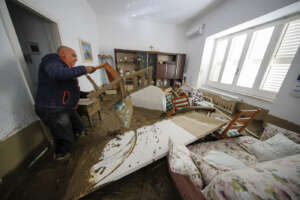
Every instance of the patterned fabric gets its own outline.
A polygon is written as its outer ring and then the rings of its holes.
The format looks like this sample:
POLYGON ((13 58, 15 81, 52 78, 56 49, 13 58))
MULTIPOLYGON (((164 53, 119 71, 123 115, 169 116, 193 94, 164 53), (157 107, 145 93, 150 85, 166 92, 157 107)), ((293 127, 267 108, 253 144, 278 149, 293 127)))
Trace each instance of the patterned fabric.
POLYGON ((166 110, 167 112, 171 110, 173 107, 172 99, 172 95, 169 93, 168 93, 164 96, 166 96, 166 110))
POLYGON ((213 142, 206 142, 202 143, 194 144, 188 147, 191 151, 200 156, 204 157, 206 153, 212 150, 223 152, 228 154, 237 159, 241 161, 247 166, 252 165, 257 163, 258 161, 255 156, 249 153, 243 149, 240 145, 244 143, 253 143, 258 140, 254 138, 249 136, 241 136, 241 137, 226 139, 220 140, 213 142))
POLYGON ((213 179, 215 177, 220 174, 236 169, 244 168, 247 166, 246 165, 237 159, 229 155, 222 152, 215 151, 211 151, 207 153, 205 157, 202 157, 196 154, 191 152, 191 156, 194 162, 198 168, 204 181, 205 185, 208 185, 213 179))
POLYGON ((272 124, 267 124, 267 126, 264 130, 263 134, 261 136, 260 140, 262 140, 263 141, 268 139, 277 134, 282 134, 289 138, 291 140, 298 144, 300 144, 300 134, 295 132, 284 129, 279 127, 272 124))
POLYGON ((195 104, 193 105, 197 106, 210 107, 214 107, 213 103, 212 103, 205 101, 198 101, 193 103, 195 104))
MULTIPOLYGON (((199 90, 193 89, 190 93, 189 91, 190 96, 189 101, 191 106, 192 105, 201 106, 199 105, 197 104, 204 101, 203 93, 199 90)), ((204 105, 207 106, 207 105, 208 104, 204 105)), ((211 104, 210 105, 211 107, 211 104)))
POLYGON ((300 166, 300 154, 299 154, 277 160, 274 160, 257 164, 250 167, 231 171, 218 176, 203 190, 203 192, 207 200, 217 199, 221 200, 232 199, 230 200, 249 199, 259 200, 266 199, 274 200, 283 199, 289 199, 296 200, 300 199, 300 172, 299 168, 300 166))
MULTIPOLYGON (((236 137, 241 135, 239 131, 236 129, 230 129, 226 134, 227 137, 236 137)), ((227 126, 228 125, 226 125, 222 127, 215 132, 217 134, 222 134, 225 129, 227 126)))
POLYGON ((177 144, 175 143, 171 140, 169 140, 169 156, 168 158, 170 170, 175 173, 184 175, 188 177, 197 187, 201 189, 203 186, 201 175, 199 171, 192 160, 190 156, 190 151, 182 144, 177 144))
POLYGON ((299 153, 300 153, 300 144, 297 144, 290 140, 285 136, 281 134, 278 134, 274 136, 265 141, 262 141, 258 140, 255 142, 251 144, 247 144, 247 143, 241 145, 243 148, 252 154, 256 156, 256 157, 260 162, 265 161, 267 161, 281 158, 299 153))

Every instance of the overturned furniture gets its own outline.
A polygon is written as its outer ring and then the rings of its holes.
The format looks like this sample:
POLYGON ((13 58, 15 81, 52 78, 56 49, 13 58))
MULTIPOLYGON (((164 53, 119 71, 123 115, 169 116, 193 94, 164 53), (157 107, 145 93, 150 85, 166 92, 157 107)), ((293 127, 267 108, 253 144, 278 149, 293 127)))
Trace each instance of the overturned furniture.
POLYGON ((115 89, 120 96, 120 98, 124 98, 129 95, 129 94, 145 87, 152 84, 152 69, 150 66, 149 68, 143 69, 136 72, 131 73, 124 76, 118 76, 115 80, 110 78, 111 82, 112 83, 99 87, 97 86, 94 81, 90 78, 88 78, 92 83, 94 87, 95 90, 91 92, 88 96, 90 98, 97 98, 105 94, 106 91, 113 89, 115 89), (126 89, 125 85, 126 79, 132 79, 133 81, 133 90, 126 89))

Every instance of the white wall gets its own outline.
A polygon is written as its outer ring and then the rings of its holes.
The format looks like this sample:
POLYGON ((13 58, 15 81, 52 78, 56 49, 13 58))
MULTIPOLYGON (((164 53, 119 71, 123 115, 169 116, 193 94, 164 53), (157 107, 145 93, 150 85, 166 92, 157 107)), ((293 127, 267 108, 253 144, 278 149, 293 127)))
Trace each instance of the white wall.
POLYGON ((8 39, 8 37, 1 18, 0 19, 0 42, 1 46, 0 51, 0 140, 4 140, 7 136, 13 133, 26 126, 37 119, 34 114, 33 107, 29 94, 29 90, 25 87, 25 83, 23 78, 20 72, 15 55, 8 39))
POLYGON ((99 51, 102 53, 108 53, 112 54, 114 48, 130 49, 143 50, 149 50, 150 45, 154 46, 154 49, 167 52, 181 53, 185 53, 187 50, 187 41, 184 35, 184 27, 182 26, 152 22, 144 20, 139 20, 131 18, 111 17, 110 16, 98 15, 97 17, 97 21, 99 36, 99 51))
MULTIPOLYGON (((224 30, 256 18, 298 1, 294 0, 227 0, 206 15, 194 21, 187 29, 203 24, 206 24, 204 34, 200 36, 188 40, 188 61, 187 72, 189 84, 193 85, 195 87, 201 86, 206 80, 208 69, 202 67, 201 64, 202 54, 206 37, 213 35, 224 30)), ((297 75, 294 74, 299 67, 299 59, 293 62, 291 69, 288 73, 286 78, 275 102, 274 103, 270 103, 247 97, 240 95, 236 95, 243 99, 247 103, 258 105, 270 110, 270 114, 274 115, 287 120, 300 124, 300 114, 299 99, 292 97, 289 93, 293 81, 296 80, 297 75)), ((299 51, 297 55, 299 56, 299 51)))
MULTIPOLYGON (((52 19, 58 23, 61 37, 63 45, 67 45, 75 50, 78 56, 78 60, 76 65, 98 65, 99 63, 97 56, 99 47, 99 35, 97 27, 97 22, 96 15, 89 5, 85 0, 22 0, 23 1, 31 4, 42 11, 46 12, 52 19), (79 44, 79 39, 81 39, 91 43, 92 47, 93 57, 93 62, 82 62, 82 59, 79 44)), ((85 91, 89 91, 93 89, 93 88, 89 81, 83 76, 79 79, 81 90, 85 91)), ((97 84, 101 84, 99 70, 91 75, 97 84)))

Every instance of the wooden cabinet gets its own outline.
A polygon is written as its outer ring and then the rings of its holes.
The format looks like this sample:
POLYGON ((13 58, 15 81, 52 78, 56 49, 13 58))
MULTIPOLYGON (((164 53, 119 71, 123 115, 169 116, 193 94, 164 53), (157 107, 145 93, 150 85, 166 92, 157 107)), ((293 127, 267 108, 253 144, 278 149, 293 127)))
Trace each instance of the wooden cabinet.
POLYGON ((176 77, 176 70, 177 68, 175 64, 157 64, 157 67, 156 78, 163 79, 175 79, 176 77))
POLYGON ((167 67, 166 69, 167 65, 165 64, 157 64, 156 77, 157 78, 162 79, 166 77, 167 71, 167 67))
POLYGON ((185 64, 185 57, 187 57, 183 54, 178 54, 176 60, 176 66, 177 66, 176 70, 176 74, 175 79, 183 79, 184 68, 185 64))
POLYGON ((177 67, 176 64, 166 64, 166 74, 165 78, 168 79, 175 79, 176 77, 176 71, 177 67))
POLYGON ((116 65, 119 72, 123 72, 137 70, 141 68, 149 67, 153 67, 153 79, 156 80, 156 79, 176 81, 182 81, 183 77, 185 62, 185 58, 186 58, 185 54, 168 53, 164 52, 143 51, 135 50, 115 49, 115 55, 116 65))

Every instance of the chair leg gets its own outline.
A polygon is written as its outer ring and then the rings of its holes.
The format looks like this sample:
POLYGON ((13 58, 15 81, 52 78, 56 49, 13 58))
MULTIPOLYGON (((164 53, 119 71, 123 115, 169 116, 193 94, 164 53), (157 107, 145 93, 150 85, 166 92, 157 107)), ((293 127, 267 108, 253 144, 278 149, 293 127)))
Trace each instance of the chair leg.
POLYGON ((99 110, 98 113, 99 120, 102 120, 101 114, 99 110))
POLYGON ((92 129, 92 121, 89 115, 87 116, 88 118, 89 124, 92 129))

